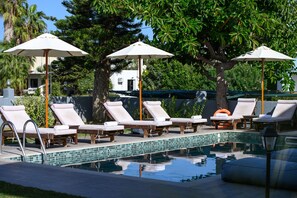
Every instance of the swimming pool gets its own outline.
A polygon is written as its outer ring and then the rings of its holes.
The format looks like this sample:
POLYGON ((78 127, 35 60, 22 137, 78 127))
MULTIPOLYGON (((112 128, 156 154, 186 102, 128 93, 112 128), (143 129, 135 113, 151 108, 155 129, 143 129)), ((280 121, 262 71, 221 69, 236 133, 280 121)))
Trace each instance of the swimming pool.
POLYGON ((236 146, 232 143, 227 143, 223 144, 219 144, 200 147, 182 149, 142 155, 132 157, 93 162, 68 166, 65 167, 82 169, 99 172, 104 172, 121 175, 146 178, 176 182, 187 182, 213 176, 220 174, 222 165, 227 161, 234 160, 245 157, 263 157, 264 151, 260 145, 256 144, 251 144, 237 143, 236 146))
MULTIPOLYGON (((255 155, 256 148, 261 147, 262 143, 260 133, 250 132, 238 132, 220 131, 219 130, 202 133, 191 133, 183 135, 177 134, 178 135, 168 134, 164 136, 144 139, 145 138, 129 138, 129 141, 120 141, 109 143, 99 143, 94 145, 86 144, 83 146, 65 148, 61 148, 52 151, 49 148, 46 156, 47 160, 44 162, 43 154, 39 152, 33 154, 27 155, 26 162, 35 163, 44 163, 55 166, 75 166, 87 169, 91 169, 103 172, 109 170, 101 170, 102 166, 112 166, 120 169, 121 162, 119 163, 122 159, 127 161, 130 160, 128 167, 133 169, 124 170, 124 174, 134 176, 157 175, 163 171, 155 173, 152 171, 146 173, 147 168, 143 171, 144 165, 152 167, 153 163, 140 164, 139 161, 131 161, 138 156, 144 156, 151 155, 154 157, 157 152, 172 158, 172 152, 196 148, 211 152, 202 155, 208 155, 204 163, 190 165, 196 170, 199 165, 199 171, 186 177, 181 177, 176 180, 181 181, 207 177, 214 174, 214 166, 207 166, 218 162, 220 158, 226 159, 226 153, 232 153, 229 155, 239 155, 250 153, 255 155), (241 145, 245 145, 238 151, 234 145, 241 145), (207 169, 203 172, 198 172, 203 168, 207 169)), ((173 166, 164 165, 168 170, 175 165, 180 170, 185 169, 181 163, 188 163, 189 159, 184 159, 182 156, 173 158, 170 162, 173 166)), ((22 157, 19 155, 7 159, 21 161, 22 157)), ((279 145, 285 145, 285 139, 280 137, 278 139, 279 145)), ((195 155, 190 153, 185 158, 191 158, 190 155, 195 155)), ((169 174, 170 179, 174 177, 172 174, 169 174)), ((165 175, 155 177, 165 178, 165 175)), ((215 174, 219 173, 217 168, 215 174)))
MULTIPOLYGON (((45 163, 41 152, 26 156, 26 162, 37 163, 44 163, 56 166, 65 166, 73 164, 82 164, 92 162, 109 160, 122 158, 167 151, 170 151, 187 148, 191 148, 207 146, 221 143, 232 142, 252 144, 261 144, 261 138, 258 133, 250 132, 229 132, 215 131, 217 132, 201 133, 191 133, 184 135, 175 135, 167 134, 169 135, 153 138, 142 138, 138 139, 130 138, 130 140, 126 142, 119 141, 105 144, 101 144, 101 143, 93 145, 88 144, 83 147, 71 147, 54 151, 48 150, 47 155, 47 160, 45 163)), ((8 158, 11 160, 21 161, 23 157, 19 156, 8 158)))

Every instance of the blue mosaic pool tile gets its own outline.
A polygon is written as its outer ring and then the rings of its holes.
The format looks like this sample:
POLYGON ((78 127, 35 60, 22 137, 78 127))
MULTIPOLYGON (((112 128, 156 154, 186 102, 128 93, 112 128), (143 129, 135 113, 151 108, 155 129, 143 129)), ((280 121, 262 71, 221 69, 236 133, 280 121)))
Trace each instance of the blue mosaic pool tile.
MULTIPOLYGON (((77 149, 73 150, 50 153, 47 154, 48 164, 59 166, 63 166, 71 164, 80 164, 88 162, 97 161, 103 161, 113 159, 142 155, 150 153, 154 153, 166 151, 171 151, 179 149, 188 148, 200 147, 207 146, 223 142, 230 142, 255 143, 261 143, 261 138, 258 133, 250 133, 228 132, 221 132, 217 133, 203 134, 198 134, 198 133, 185 136, 152 140, 154 139, 149 139, 146 141, 122 144, 116 144, 108 146, 102 146, 89 148, 77 149)), ((37 154, 35 155, 27 156, 27 161, 35 163, 42 163, 43 159, 42 154, 37 154)), ((10 160, 16 160, 20 161, 22 157, 15 157, 10 160)))
POLYGON ((228 142, 236 142, 243 143, 258 144, 262 144, 261 136, 260 133, 254 132, 247 133, 237 132, 229 132, 228 135, 228 142))

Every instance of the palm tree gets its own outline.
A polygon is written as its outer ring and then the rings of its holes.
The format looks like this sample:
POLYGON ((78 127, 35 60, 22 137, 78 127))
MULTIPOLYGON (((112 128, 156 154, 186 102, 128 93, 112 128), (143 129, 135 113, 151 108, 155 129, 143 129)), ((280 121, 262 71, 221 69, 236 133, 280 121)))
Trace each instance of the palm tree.
MULTIPOLYGON (((17 44, 22 43, 35 37, 46 29, 46 25, 42 18, 49 18, 42 12, 37 12, 37 6, 33 5, 29 6, 26 0, 0 0, 0 13, 4 19, 4 43, 0 44, 0 47, 4 50, 17 44)), ((18 93, 22 93, 22 89, 26 88, 26 80, 28 76, 28 72, 30 67, 33 63, 32 59, 28 57, 10 56, 12 55, 1 54, 0 57, 0 86, 2 89, 6 85, 6 81, 10 78, 11 85, 18 93)))
POLYGON ((3 17, 4 25, 4 41, 9 42, 14 38, 14 27, 15 23, 19 16, 21 16, 24 11, 24 7, 23 6, 26 2, 26 0, 0 0, 0 12, 3 17))
MULTIPOLYGON (((0 71, 0 88, 5 88, 6 86, 7 80, 11 80, 11 87, 13 87, 18 95, 22 93, 22 91, 26 86, 26 80, 28 76, 28 71, 32 63, 31 59, 29 57, 13 56, 4 53, 0 53, 0 66, 1 64, 0 71)), ((7 49, 10 45, 7 43, 2 43, 0 44, 1 48, 7 49)))
POLYGON ((39 11, 37 13, 37 6, 34 4, 30 6, 26 3, 24 5, 24 12, 22 16, 18 18, 16 22, 15 29, 14 28, 15 34, 16 37, 17 35, 17 41, 18 43, 22 43, 36 37, 37 36, 46 29, 46 24, 42 18, 46 18, 46 16, 43 12, 39 11))

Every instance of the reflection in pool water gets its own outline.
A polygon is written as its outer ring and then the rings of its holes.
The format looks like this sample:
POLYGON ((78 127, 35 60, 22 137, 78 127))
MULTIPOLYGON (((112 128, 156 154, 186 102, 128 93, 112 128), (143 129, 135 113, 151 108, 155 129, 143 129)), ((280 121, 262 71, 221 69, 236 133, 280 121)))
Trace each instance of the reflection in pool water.
POLYGON ((172 151, 168 151, 159 153, 149 154, 133 157, 110 160, 104 161, 100 161, 77 165, 67 166, 70 167, 96 171, 99 172, 106 172, 115 174, 146 178, 178 182, 183 182, 195 180, 215 175, 220 174, 222 165, 227 161, 234 160, 241 158, 248 157, 261 156, 263 153, 261 146, 246 144, 236 144, 235 148, 233 143, 227 144, 215 145, 204 147, 190 148, 172 151))

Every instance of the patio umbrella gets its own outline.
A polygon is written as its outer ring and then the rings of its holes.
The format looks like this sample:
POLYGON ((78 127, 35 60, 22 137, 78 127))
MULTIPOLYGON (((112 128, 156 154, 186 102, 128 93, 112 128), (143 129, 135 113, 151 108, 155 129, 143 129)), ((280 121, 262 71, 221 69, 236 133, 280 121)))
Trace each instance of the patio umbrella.
POLYGON ((9 49, 5 51, 4 52, 15 55, 24 56, 40 56, 45 57, 46 70, 45 87, 45 117, 46 127, 48 127, 48 57, 60 57, 79 56, 83 56, 88 54, 80 49, 61 40, 57 37, 51 34, 47 33, 45 33, 33 39, 21 44, 9 49))
POLYGON ((138 59, 139 79, 139 102, 140 120, 142 120, 142 79, 141 75, 142 71, 141 72, 142 65, 141 60, 145 58, 168 58, 173 56, 173 54, 167 52, 154 47, 144 43, 140 41, 134 43, 129 46, 111 54, 107 56, 108 58, 127 59, 138 59))
POLYGON ((294 59, 279 52, 273 50, 265 46, 262 46, 257 48, 253 51, 248 52, 237 57, 232 59, 232 60, 239 61, 261 61, 262 63, 262 69, 261 88, 261 112, 263 115, 264 111, 264 62, 269 61, 279 61, 290 60, 294 60, 294 59))

